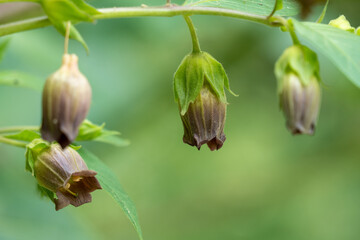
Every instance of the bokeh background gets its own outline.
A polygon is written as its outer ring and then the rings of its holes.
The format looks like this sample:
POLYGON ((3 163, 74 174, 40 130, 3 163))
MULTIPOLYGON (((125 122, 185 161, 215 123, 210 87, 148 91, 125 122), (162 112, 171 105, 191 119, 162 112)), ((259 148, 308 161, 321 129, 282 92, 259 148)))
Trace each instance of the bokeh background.
MULTIPOLYGON (((182 143, 183 130, 172 90, 172 77, 182 59, 191 49, 191 42, 186 24, 181 17, 102 20, 94 24, 81 24, 77 26, 91 49, 88 56, 79 43, 71 40, 70 51, 79 55, 81 71, 87 76, 93 88, 93 100, 89 119, 98 124, 106 122, 107 128, 120 131, 132 144, 127 148, 117 148, 99 143, 88 143, 83 145, 89 148, 113 170, 136 205, 145 240, 319 240, 360 240, 360 127, 360 91, 321 54, 321 75, 324 81, 322 108, 315 136, 291 136, 285 126, 285 121, 279 109, 273 67, 283 50, 291 44, 288 34, 262 25, 235 19, 210 16, 193 16, 197 28, 202 48, 223 63, 229 77, 232 88, 240 97, 228 96, 229 105, 225 132, 228 138, 220 152, 210 152, 205 146, 200 151, 182 143)), ((24 150, 0 144, 0 240, 44 239, 114 239, 135 240, 138 236, 120 208, 105 191, 93 192, 93 202, 79 208, 69 207, 56 213, 51 202, 38 196, 33 178, 24 168, 24 150)), ((11 43, 0 68, 28 72, 43 80, 60 66, 64 39, 52 27, 11 35, 11 43)), ((0 126, 19 125, 40 125, 41 93, 30 90, 0 86, 0 126)), ((344 13, 355 27, 360 25, 360 2, 356 0, 331 1, 326 22, 344 13)), ((158 6, 164 2, 159 0, 136 1, 94 0, 92 4, 99 7, 126 6, 145 4, 158 6)), ((322 8, 316 8, 309 20, 315 20, 322 8)))

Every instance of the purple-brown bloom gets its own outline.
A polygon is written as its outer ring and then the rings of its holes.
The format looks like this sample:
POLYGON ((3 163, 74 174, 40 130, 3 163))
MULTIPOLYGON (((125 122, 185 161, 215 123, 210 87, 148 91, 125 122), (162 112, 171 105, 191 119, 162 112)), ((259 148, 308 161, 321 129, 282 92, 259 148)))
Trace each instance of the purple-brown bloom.
POLYGON ((63 57, 63 63, 60 69, 50 76, 47 80, 43 91, 42 106, 42 121, 41 132, 42 138, 50 142, 56 141, 64 148, 70 144, 77 136, 79 127, 86 117, 90 107, 91 97, 91 88, 85 76, 78 70, 78 59, 76 55, 65 54, 63 57))
POLYGON ((199 150, 203 144, 207 144, 211 151, 217 150, 221 148, 226 139, 225 135, 223 131, 225 122, 227 104, 221 101, 213 94, 209 88, 205 85, 201 90, 200 93, 194 102, 189 104, 189 108, 185 114, 181 116, 184 128, 184 132, 183 141, 188 144, 192 146, 196 146, 199 150))
POLYGON ((97 172, 89 170, 86 164, 82 158, 75 150, 70 147, 63 149, 57 144, 51 144, 49 148, 47 148, 38 154, 34 162, 34 174, 40 186, 56 194, 57 199, 52 199, 54 202, 57 210, 64 208, 70 204, 77 207, 83 204, 91 202, 92 200, 90 193, 102 187, 100 185, 96 177, 97 172))

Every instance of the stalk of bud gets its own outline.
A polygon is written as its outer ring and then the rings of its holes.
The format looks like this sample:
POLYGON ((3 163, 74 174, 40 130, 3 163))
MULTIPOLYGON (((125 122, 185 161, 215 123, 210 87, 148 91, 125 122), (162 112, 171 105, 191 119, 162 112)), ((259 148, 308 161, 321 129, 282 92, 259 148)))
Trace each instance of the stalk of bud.
POLYGON ((180 114, 184 129, 183 142, 192 146, 196 146, 199 150, 203 144, 207 144, 211 151, 221 149, 226 138, 223 131, 226 117, 226 111, 227 105, 225 92, 225 88, 229 89, 229 83, 225 71, 220 63, 207 53, 202 52, 198 53, 193 53, 185 57, 175 74, 174 81, 174 89, 175 99, 179 104, 180 114))
POLYGON ((51 142, 56 141, 64 148, 70 144, 77 136, 79 127, 80 125, 86 117, 90 107, 91 97, 91 88, 85 76, 78 70, 78 59, 76 55, 65 54, 63 57, 63 62, 61 68, 49 77, 46 82, 43 90, 42 107, 42 119, 41 134, 43 139, 51 142))
POLYGON ((319 65, 316 54, 308 48, 300 45, 296 45, 287 49, 276 64, 275 72, 278 80, 278 89, 280 102, 280 106, 286 118, 286 123, 289 130, 294 134, 303 134, 314 135, 315 127, 317 121, 321 98, 320 80, 319 73, 319 65))
POLYGON ((78 153, 70 147, 62 149, 60 145, 56 143, 47 146, 39 150, 39 143, 35 143, 33 148, 28 148, 27 156, 31 156, 28 160, 28 170, 32 171, 38 182, 40 189, 42 188, 53 193, 53 197, 49 196, 55 204, 57 210, 64 208, 70 204, 77 207, 83 204, 91 202, 92 198, 90 193, 101 188, 99 183, 95 176, 97 173, 88 169, 87 165, 78 153), (54 194, 58 197, 56 199, 54 194))

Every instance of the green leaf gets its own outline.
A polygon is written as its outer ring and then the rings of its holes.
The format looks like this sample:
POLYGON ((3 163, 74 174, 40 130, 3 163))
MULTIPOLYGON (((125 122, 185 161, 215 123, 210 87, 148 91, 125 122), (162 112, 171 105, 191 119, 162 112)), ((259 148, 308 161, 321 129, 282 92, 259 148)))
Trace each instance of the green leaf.
POLYGON ((41 0, 41 4, 45 12, 49 18, 52 23, 58 23, 70 21, 74 22, 83 21, 87 21, 91 22, 95 19, 91 16, 98 13, 96 9, 87 4, 82 0, 41 0))
POLYGON ((10 39, 5 39, 5 40, 0 42, 0 62, 2 61, 5 51, 6 50, 8 45, 10 41, 10 39))
POLYGON ((101 136, 97 137, 94 141, 101 142, 114 145, 114 146, 119 147, 125 147, 130 145, 130 141, 126 139, 121 138, 117 135, 119 135, 119 133, 115 131, 104 131, 101 136))
POLYGON ((16 87, 28 88, 33 89, 39 91, 41 91, 43 87, 43 80, 31 75, 24 73, 16 71, 1 71, 0 74, 0 85, 4 85, 16 87))
POLYGON ((188 108, 190 103, 194 102, 196 98, 199 94, 204 82, 204 70, 203 66, 204 62, 203 54, 191 54, 186 56, 180 65, 178 69, 175 74, 174 81, 174 86, 175 98, 178 102, 180 106, 181 110, 181 114, 184 115, 188 108))
POLYGON ((121 138, 119 137, 120 133, 120 132, 115 131, 111 131, 104 128, 105 127, 105 123, 99 126, 99 125, 94 124, 88 120, 86 120, 80 125, 78 136, 77 135, 76 141, 94 141, 106 143, 119 147, 129 146, 129 141, 121 138))
POLYGON ((305 23, 299 22, 294 19, 292 19, 296 32, 310 43, 320 52, 331 60, 339 70, 343 72, 356 86, 360 87, 360 37, 351 33, 328 25, 315 23, 305 23))
POLYGON ((23 141, 30 142, 34 140, 34 139, 41 138, 40 134, 38 132, 30 130, 24 130, 20 132, 15 134, 5 135, 4 137, 11 139, 23 141))
MULTIPOLYGON (((93 15, 100 13, 93 7, 89 5, 83 0, 42 0, 41 3, 44 10, 49 19, 57 30, 63 35, 65 36, 67 22, 69 21, 74 23, 84 21, 93 22, 94 20, 93 15)), ((71 25, 70 32, 70 38, 79 41, 83 45, 88 53, 88 48, 86 43, 81 35, 73 25, 71 25)))
POLYGON ((92 153, 83 148, 78 151, 85 161, 90 169, 95 171, 98 173, 97 177, 103 189, 109 193, 113 198, 120 206, 133 225, 138 234, 139 238, 142 240, 143 238, 141 229, 138 218, 136 209, 134 204, 122 187, 118 180, 116 176, 109 168, 92 153))
MULTIPOLYGON (((265 0, 267 1, 261 0, 187 0, 183 5, 194 6, 214 7, 230 9, 238 11, 261 15, 265 16, 269 16, 273 12, 276 0, 265 0)), ((279 1, 275 8, 281 7, 280 2, 282 2, 283 7, 281 11, 276 11, 275 15, 282 16, 293 16, 299 13, 299 7, 295 0, 282 0, 284 1, 279 1)))

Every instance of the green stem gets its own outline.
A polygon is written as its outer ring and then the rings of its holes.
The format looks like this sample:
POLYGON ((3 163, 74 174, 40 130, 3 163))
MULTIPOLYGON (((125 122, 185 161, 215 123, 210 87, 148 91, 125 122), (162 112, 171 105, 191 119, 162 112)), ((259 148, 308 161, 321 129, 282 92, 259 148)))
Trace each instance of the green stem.
MULTIPOLYGON (((181 6, 180 6, 168 5, 170 6, 158 7, 127 7, 109 8, 97 9, 101 13, 94 16, 94 20, 101 19, 123 18, 140 17, 148 17, 152 16, 157 17, 170 17, 182 15, 207 15, 222 16, 243 19, 271 26, 282 26, 282 23, 275 23, 271 21, 265 16, 247 13, 229 9, 225 9, 210 7, 181 6)), ((50 26, 51 23, 46 16, 44 16, 6 24, 0 26, 0 36, 3 36, 18 32, 50 26)))
POLYGON ((196 32, 196 30, 190 17, 188 16, 183 16, 189 28, 189 29, 191 35, 193 46, 193 53, 200 53, 201 51, 199 41, 196 32))
POLYGON ((10 139, 0 136, 0 143, 4 143, 10 145, 16 146, 17 147, 26 148, 26 146, 27 144, 22 142, 10 139))
POLYGON ((282 17, 278 16, 268 19, 274 23, 278 23, 285 27, 286 27, 287 31, 289 32, 292 39, 294 45, 299 45, 300 43, 300 42, 295 32, 295 30, 292 23, 291 19, 287 20, 282 17))
POLYGON ((22 130, 38 131, 39 131, 39 127, 35 126, 14 126, 16 127, 12 127, 0 128, 0 134, 8 133, 19 132, 24 131, 22 130))

